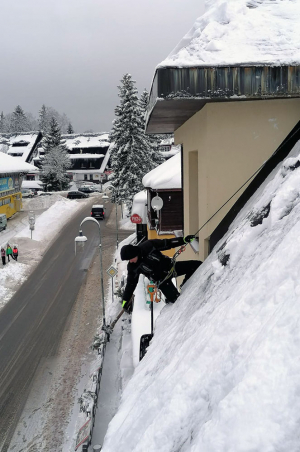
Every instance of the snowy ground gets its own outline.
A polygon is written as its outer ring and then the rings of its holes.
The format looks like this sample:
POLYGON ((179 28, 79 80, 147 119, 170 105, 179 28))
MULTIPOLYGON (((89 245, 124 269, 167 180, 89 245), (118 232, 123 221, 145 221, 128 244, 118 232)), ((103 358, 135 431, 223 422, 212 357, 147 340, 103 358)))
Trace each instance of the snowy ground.
MULTIPOLYGON (((87 281, 82 288, 67 327, 57 356, 41 362, 29 397, 9 449, 11 451, 43 450, 48 452, 73 451, 78 428, 79 410, 78 398, 86 387, 93 369, 97 363, 97 358, 90 348, 93 337, 99 327, 99 261, 96 257, 88 273, 87 281)), ((23 201, 23 211, 9 221, 7 230, 1 233, 1 244, 6 246, 6 243, 17 244, 19 249, 19 262, 14 261, 0 268, 0 286, 2 306, 9 300, 18 287, 28 276, 60 229, 72 216, 75 212, 86 204, 88 200, 71 201, 56 193, 52 196, 38 197, 23 201), (36 215, 36 223, 32 241, 28 224, 28 211, 34 211, 36 215)), ((119 403, 121 388, 126 385, 133 372, 131 336, 130 330, 125 334, 121 327, 125 324, 121 321, 117 326, 112 343, 113 352, 106 355, 106 362, 108 366, 114 361, 114 344, 121 342, 121 347, 117 347, 117 355, 118 367, 114 365, 117 387, 115 393, 110 392, 110 406, 103 410, 103 406, 99 405, 99 420, 95 425, 95 435, 101 434, 102 441, 108 424, 115 413, 119 403), (112 404, 112 396, 116 402, 112 404)), ((121 307, 117 298, 112 299, 112 287, 105 275, 108 322, 118 313, 121 307)), ((126 263, 120 262, 118 252, 114 258, 112 250, 104 250, 104 258, 118 267, 120 278, 126 271, 126 263)), ((113 214, 107 223, 114 227, 116 221, 113 214)), ((119 227, 125 228, 121 223, 127 223, 128 219, 121 221, 119 227)), ((135 238, 133 234, 125 243, 135 238)))
POLYGON ((4 266, 0 265, 0 310, 16 291, 21 283, 25 280, 39 261, 58 232, 83 205, 87 204, 88 200, 69 200, 59 194, 55 194, 50 196, 39 197, 23 200, 23 207, 22 212, 16 214, 13 218, 8 220, 8 225, 6 230, 0 233, 0 243, 5 249, 8 242, 12 246, 16 244, 18 246, 19 254, 18 261, 11 260, 4 266), (28 220, 28 215, 29 211, 35 212, 36 218, 35 229, 32 233, 32 241, 28 220))
POLYGON ((119 449, 125 452, 251 452, 295 452, 299 452, 300 372, 299 348, 300 338, 300 314, 299 293, 300 261, 299 257, 300 241, 300 147, 299 142, 288 158, 274 170, 272 174, 239 214, 228 232, 197 272, 186 284, 180 297, 174 305, 166 305, 156 323, 154 339, 145 357, 138 365, 123 393, 119 410, 110 424, 103 446, 103 452, 114 452, 119 449))

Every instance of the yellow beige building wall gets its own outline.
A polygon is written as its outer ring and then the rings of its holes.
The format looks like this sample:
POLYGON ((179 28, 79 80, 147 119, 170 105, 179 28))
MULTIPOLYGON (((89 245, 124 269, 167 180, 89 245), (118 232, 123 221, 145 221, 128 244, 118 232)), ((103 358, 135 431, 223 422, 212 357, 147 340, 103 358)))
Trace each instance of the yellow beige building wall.
MULTIPOLYGON (((267 100, 209 103, 175 131, 175 143, 183 145, 183 180, 184 202, 184 235, 192 234, 210 218, 233 194, 274 152, 290 132, 300 119, 300 99, 279 99, 275 100, 267 100)), ((199 232, 199 254, 195 255, 189 246, 182 259, 206 259, 208 252, 208 240, 210 235, 244 190, 246 186, 199 232)))

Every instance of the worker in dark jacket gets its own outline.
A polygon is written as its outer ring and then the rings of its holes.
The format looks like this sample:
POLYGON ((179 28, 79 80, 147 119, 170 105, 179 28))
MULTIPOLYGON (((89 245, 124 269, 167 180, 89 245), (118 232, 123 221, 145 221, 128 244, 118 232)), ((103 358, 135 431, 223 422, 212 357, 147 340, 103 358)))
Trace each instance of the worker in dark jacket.
POLYGON ((129 260, 127 268, 127 282, 124 293, 122 306, 126 310, 130 310, 130 300, 139 280, 139 275, 142 274, 158 284, 159 288, 165 296, 166 303, 174 303, 179 296, 179 292, 172 282, 172 278, 177 276, 186 275, 182 285, 186 282, 195 271, 203 262, 194 260, 176 262, 173 269, 173 263, 171 259, 160 252, 187 244, 194 240, 194 235, 189 235, 184 238, 160 239, 147 240, 136 246, 132 245, 126 245, 122 247, 120 255, 122 260, 129 260))

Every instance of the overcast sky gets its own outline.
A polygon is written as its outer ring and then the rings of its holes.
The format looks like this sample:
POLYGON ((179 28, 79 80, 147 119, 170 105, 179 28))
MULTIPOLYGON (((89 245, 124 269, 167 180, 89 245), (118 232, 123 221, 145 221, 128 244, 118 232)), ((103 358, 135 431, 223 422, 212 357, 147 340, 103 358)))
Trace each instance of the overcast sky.
POLYGON ((1 14, 0 34, 1 38, 0 54, 1 58, 0 82, 1 96, 0 110, 6 114, 12 112, 18 104, 26 111, 37 117, 42 104, 53 107, 60 113, 66 113, 70 119, 76 132, 92 129, 96 132, 109 131, 114 117, 114 108, 118 104, 117 87, 122 76, 128 71, 136 81, 139 94, 145 87, 149 90, 156 65, 166 58, 171 51, 188 31, 204 10, 204 0, 41 0, 0 0, 1 14))

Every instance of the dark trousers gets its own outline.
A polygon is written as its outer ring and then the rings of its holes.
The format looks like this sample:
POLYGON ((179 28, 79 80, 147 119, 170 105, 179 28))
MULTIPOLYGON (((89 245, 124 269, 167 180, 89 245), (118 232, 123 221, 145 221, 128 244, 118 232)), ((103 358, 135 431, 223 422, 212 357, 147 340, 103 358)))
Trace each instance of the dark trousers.
MULTIPOLYGON (((176 276, 180 276, 185 275, 182 285, 187 281, 202 263, 201 261, 191 260, 189 261, 184 261, 176 262, 175 269, 176 276)), ((175 302, 179 295, 179 293, 177 289, 170 278, 159 285, 159 289, 161 290, 165 297, 169 302, 175 302)), ((173 273, 172 277, 175 276, 173 273)))
POLYGON ((4 266, 6 263, 6 257, 4 256, 0 256, 2 257, 2 262, 4 266))

